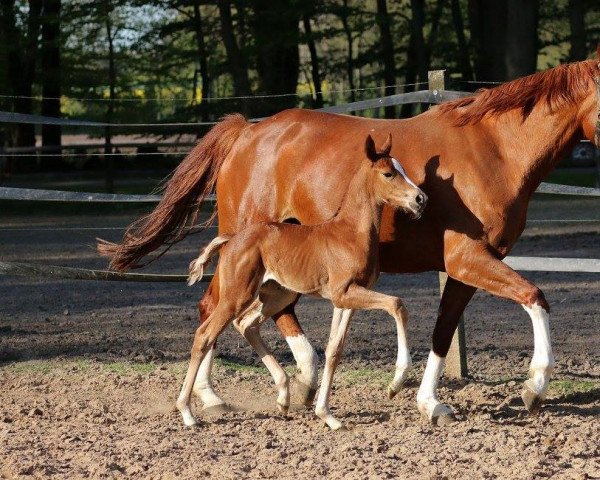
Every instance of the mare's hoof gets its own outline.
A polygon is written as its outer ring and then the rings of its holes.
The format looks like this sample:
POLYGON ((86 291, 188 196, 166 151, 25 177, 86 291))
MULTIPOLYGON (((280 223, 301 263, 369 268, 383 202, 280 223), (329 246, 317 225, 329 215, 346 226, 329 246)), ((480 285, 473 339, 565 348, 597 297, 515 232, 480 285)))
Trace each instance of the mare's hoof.
POLYGON ((431 418, 431 423, 436 426, 445 426, 456 422, 457 420, 454 414, 451 412, 452 413, 448 413, 442 414, 436 417, 435 416, 431 418))
POLYGON ((210 416, 216 416, 224 414, 233 411, 232 407, 225 403, 220 404, 216 404, 211 406, 203 407, 202 412, 210 416))
POLYGON ((543 402, 543 398, 529 388, 528 389, 527 384, 521 394, 521 397, 524 404, 529 413, 533 415, 537 415, 540 411, 543 402))
POLYGON ((307 407, 312 407, 317 391, 317 389, 310 386, 301 381, 297 375, 294 379, 294 389, 299 402, 300 403, 307 407))
POLYGON ((443 404, 438 403, 434 408, 431 414, 425 411, 421 411, 423 417, 427 419, 432 425, 439 426, 443 426, 448 425, 457 421, 457 420, 451 408, 443 404))

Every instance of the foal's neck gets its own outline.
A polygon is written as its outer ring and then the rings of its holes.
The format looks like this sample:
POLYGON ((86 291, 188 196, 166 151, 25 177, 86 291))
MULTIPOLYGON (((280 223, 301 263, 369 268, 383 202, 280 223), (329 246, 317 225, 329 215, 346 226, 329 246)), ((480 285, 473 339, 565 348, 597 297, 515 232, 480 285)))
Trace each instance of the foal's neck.
POLYGON ((352 179, 350 183, 347 191, 338 211, 332 221, 348 226, 358 234, 363 234, 378 237, 381 221, 383 203, 376 198, 372 185, 367 180, 370 167, 366 165, 362 165, 352 179))

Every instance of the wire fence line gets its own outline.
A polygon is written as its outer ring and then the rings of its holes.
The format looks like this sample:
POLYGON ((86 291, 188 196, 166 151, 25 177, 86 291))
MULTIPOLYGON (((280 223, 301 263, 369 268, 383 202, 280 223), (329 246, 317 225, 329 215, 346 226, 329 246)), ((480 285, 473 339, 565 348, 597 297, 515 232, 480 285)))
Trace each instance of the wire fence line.
MULTIPOLYGON (((197 99, 197 103, 218 101, 239 100, 260 100, 272 98, 299 97, 318 95, 324 95, 368 91, 385 91, 392 88, 415 87, 413 86, 427 85, 429 82, 415 82, 410 83, 368 87, 364 87, 349 89, 323 90, 316 92, 311 91, 304 93, 262 94, 238 96, 215 96, 197 99)), ((159 97, 115 98, 115 99, 100 97, 76 97, 66 96, 56 97, 34 96, 10 95, 2 94, 0 98, 15 99, 29 99, 41 101, 46 100, 68 100, 79 101, 102 102, 180 102, 193 103, 194 99, 190 98, 172 97, 159 97)))

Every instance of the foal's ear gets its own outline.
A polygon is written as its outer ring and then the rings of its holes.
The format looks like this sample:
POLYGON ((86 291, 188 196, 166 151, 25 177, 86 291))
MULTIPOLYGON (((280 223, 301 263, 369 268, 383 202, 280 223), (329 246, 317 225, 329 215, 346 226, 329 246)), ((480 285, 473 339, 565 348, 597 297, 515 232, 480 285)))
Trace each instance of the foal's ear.
POLYGON ((389 156, 392 146, 392 137, 391 133, 388 133, 388 136, 385 143, 379 152, 380 157, 381 156, 389 156))
POLYGON ((371 135, 368 135, 365 144, 365 152, 367 156, 370 160, 374 162, 378 160, 379 156, 376 150, 375 143, 371 135))

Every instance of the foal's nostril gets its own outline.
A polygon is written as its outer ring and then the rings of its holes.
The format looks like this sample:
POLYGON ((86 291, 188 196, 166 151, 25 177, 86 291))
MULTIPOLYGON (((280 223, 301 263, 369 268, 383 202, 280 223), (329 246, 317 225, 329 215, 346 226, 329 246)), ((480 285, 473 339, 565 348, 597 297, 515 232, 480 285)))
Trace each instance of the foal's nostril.
POLYGON ((423 205, 425 202, 425 198, 423 194, 418 194, 416 197, 416 203, 419 205, 423 205))

